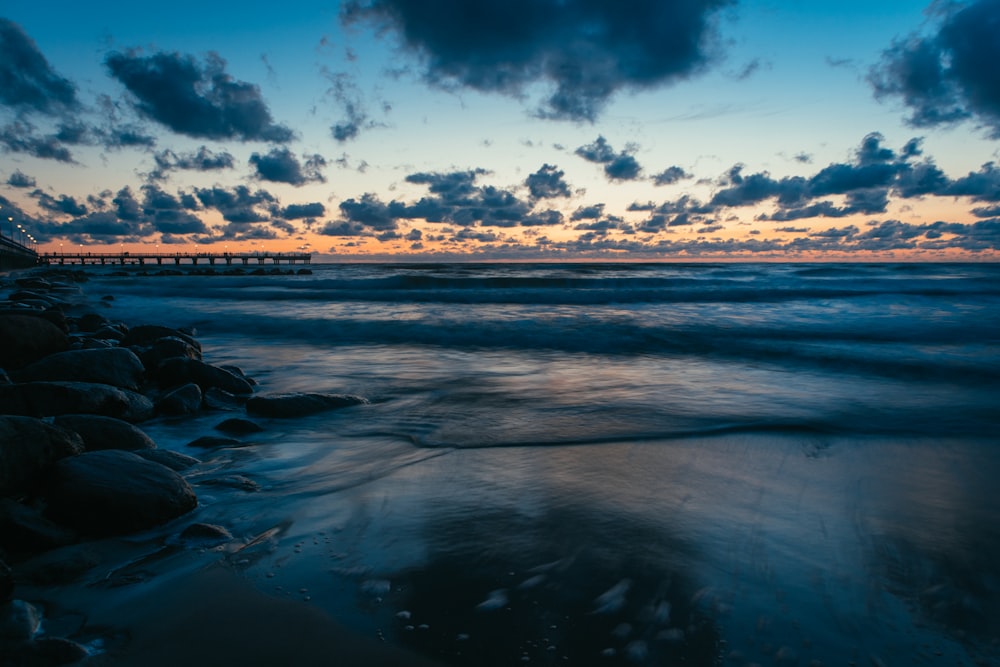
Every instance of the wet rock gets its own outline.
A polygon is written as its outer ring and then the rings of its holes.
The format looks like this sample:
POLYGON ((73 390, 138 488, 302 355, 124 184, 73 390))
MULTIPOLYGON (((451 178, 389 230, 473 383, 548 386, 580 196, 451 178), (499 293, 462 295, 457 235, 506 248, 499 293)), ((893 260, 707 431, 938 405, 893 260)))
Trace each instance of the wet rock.
POLYGON ((109 385, 134 391, 138 389, 142 382, 145 371, 142 361, 131 351, 117 346, 101 349, 73 350, 50 355, 14 373, 15 380, 22 382, 49 381, 90 382, 109 385))
POLYGON ((40 637, 18 645, 11 648, 12 659, 17 661, 12 663, 21 667, 54 667, 76 663, 86 658, 89 654, 86 648, 68 639, 51 637, 40 637))
POLYGON ((27 492, 33 489, 47 470, 58 460, 81 453, 83 449, 83 442, 79 436, 31 417, 15 416, 0 416, 0 497, 13 497, 27 492))
POLYGON ((68 339, 64 331, 44 317, 29 314, 11 313, 0 313, 0 366, 10 370, 20 368, 36 361, 49 354, 66 350, 68 346, 68 339))
POLYGON ((234 447, 240 447, 245 446, 243 442, 233 438, 217 436, 202 436, 188 443, 188 447, 203 448, 234 447))
POLYGON ((243 475, 227 475, 223 476, 202 478, 196 481, 199 485, 210 486, 216 486, 235 489, 250 492, 255 492, 260 490, 260 485, 255 481, 243 475))
POLYGON ((46 490, 47 512, 53 519, 84 533, 96 535, 113 535, 140 531, 169 521, 194 509, 198 503, 193 490, 181 476, 171 469, 128 452, 115 449, 87 453, 57 462, 52 468, 46 490))
POLYGON ((197 459, 174 451, 163 449, 151 449, 133 452, 146 459, 158 463, 176 471, 182 471, 188 469, 202 462, 197 459))
POLYGON ((12 554, 27 554, 45 551, 74 543, 78 537, 75 532, 51 521, 33 507, 20 503, 8 498, 1 498, 0 503, 0 546, 12 554))
POLYGON ((18 569, 18 577, 31 584, 40 586, 63 585, 79 580, 82 576, 103 562, 101 556, 93 547, 86 544, 80 544, 53 550, 19 564, 18 569))
POLYGON ((201 409, 202 399, 202 391, 196 383, 189 383, 171 391, 164 395, 157 404, 157 410, 160 414, 169 415, 188 415, 197 413, 201 409))
POLYGON ((39 277, 28 276, 30 277, 16 278, 14 284, 23 289, 42 291, 49 291, 53 285, 46 279, 39 277))
POLYGON ((118 328, 113 326, 104 326, 92 333, 94 338, 119 342, 123 340, 126 334, 118 328))
POLYGON ((12 599, 14 588, 14 581, 11 569, 2 561, 0 561, 0 606, 12 599))
POLYGON ((187 527, 179 536, 181 540, 189 542, 208 543, 216 544, 228 541, 232 539, 231 533, 225 528, 219 525, 203 523, 194 523, 187 527))
POLYGON ((41 417, 71 414, 95 414, 119 418, 134 423, 154 417, 154 407, 151 400, 138 393, 104 384, 77 382, 29 382, 9 385, 0 385, 0 413, 41 417))
POLYGON ((32 638, 39 628, 41 620, 40 615, 33 605, 21 600, 13 600, 0 606, 0 644, 5 643, 26 642, 32 638))
POLYGON ((158 339, 148 346, 137 346, 133 348, 139 356, 146 368, 154 372, 163 360, 177 357, 201 360, 201 352, 182 338, 171 336, 158 339))
POLYGON ((331 410, 368 403, 365 399, 360 397, 351 395, 308 393, 290 393, 256 396, 252 397, 247 401, 246 408, 248 413, 269 417, 286 418, 299 417, 331 410))
POLYGON ((234 435, 245 435, 260 432, 264 430, 261 426, 250 420, 239 418, 229 418, 213 427, 217 430, 234 435))
POLYGON ((234 411, 242 410, 247 400, 246 396, 238 396, 214 387, 208 389, 203 392, 204 406, 209 409, 215 410, 234 411))
POLYGON ((122 345, 127 347, 135 345, 142 346, 147 346, 152 344, 159 339, 170 337, 180 338, 196 349, 201 353, 201 347, 199 342, 190 335, 179 330, 168 327, 156 325, 141 325, 130 328, 124 340, 122 341, 122 345))
POLYGON ((131 423, 111 417, 92 415, 71 414, 58 416, 52 422, 59 427, 79 434, 87 451, 94 451, 108 449, 117 449, 130 451, 156 448, 156 443, 143 431, 131 423))
POLYGON ((157 375, 162 386, 174 386, 190 383, 196 383, 203 391, 214 387, 228 392, 235 395, 253 393, 253 389, 247 380, 221 368, 194 359, 182 358, 171 358, 163 361, 157 368, 157 375))
POLYGON ((77 318, 76 323, 78 330, 84 332, 95 332, 105 327, 111 327, 112 323, 109 319, 98 313, 87 313, 77 318))

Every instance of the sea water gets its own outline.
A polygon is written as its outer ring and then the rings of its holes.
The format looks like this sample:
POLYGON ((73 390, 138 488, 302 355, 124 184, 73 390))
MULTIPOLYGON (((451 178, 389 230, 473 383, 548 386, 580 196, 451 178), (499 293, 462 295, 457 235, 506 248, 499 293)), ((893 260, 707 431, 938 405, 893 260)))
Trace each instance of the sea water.
POLYGON ((359 394, 368 404, 296 420, 260 419, 264 432, 245 438, 247 446, 208 453, 185 446, 226 416, 220 413, 143 425, 159 444, 206 460, 188 475, 200 498, 196 519, 224 525, 250 546, 231 559, 263 591, 307 601, 361 632, 453 664, 955 664, 993 664, 1000 656, 1000 268, 994 264, 663 264, 312 264, 310 275, 137 275, 144 267, 91 269, 90 296, 114 295, 108 316, 195 329, 209 363, 238 365, 259 383, 259 393, 303 391, 359 394), (198 483, 224 474, 240 474, 260 485, 257 491, 198 483))

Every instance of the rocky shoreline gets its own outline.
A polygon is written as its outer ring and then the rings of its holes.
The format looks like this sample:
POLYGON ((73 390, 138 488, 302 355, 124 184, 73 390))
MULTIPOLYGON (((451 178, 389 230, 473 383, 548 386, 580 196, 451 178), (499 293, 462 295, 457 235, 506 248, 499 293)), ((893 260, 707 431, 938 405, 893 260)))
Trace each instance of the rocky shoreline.
MULTIPOLYGON (((88 276, 81 270, 47 269, 0 277, 0 653, 3 665, 43 666, 70 664, 86 660, 94 651, 68 633, 63 636, 44 630, 42 609, 19 597, 19 590, 49 576, 61 581, 87 569, 87 563, 63 564, 58 575, 40 574, 38 565, 51 552, 106 537, 125 536, 166 525, 175 532, 171 540, 220 543, 233 540, 226 527, 183 520, 199 505, 195 485, 187 478, 201 461, 183 453, 162 449, 142 430, 142 423, 160 419, 180 419, 217 411, 216 433, 195 438, 188 446, 213 449, 242 446, 240 438, 265 428, 254 419, 292 418, 367 402, 358 396, 310 393, 266 394, 239 367, 214 365, 204 359, 195 331, 158 323, 135 323, 112 313, 114 298, 110 294, 93 301, 80 287, 88 276)), ((253 481, 236 473, 213 482, 253 491, 253 481)))

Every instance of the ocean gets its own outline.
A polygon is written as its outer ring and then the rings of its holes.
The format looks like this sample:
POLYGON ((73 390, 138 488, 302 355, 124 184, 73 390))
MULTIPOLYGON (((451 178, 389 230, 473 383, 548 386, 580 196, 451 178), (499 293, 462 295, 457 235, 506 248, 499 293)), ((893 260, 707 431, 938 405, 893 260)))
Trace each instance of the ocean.
POLYGON ((142 425, 160 445, 205 459, 190 476, 201 501, 193 519, 223 525, 248 546, 200 556, 157 553, 158 568, 221 558, 259 591, 320 609, 356 633, 454 665, 1000 664, 1000 265, 903 263, 367 264, 312 264, 310 275, 143 276, 89 267, 89 296, 111 295, 108 317, 195 329, 209 363, 238 365, 259 383, 259 393, 304 391, 359 394, 367 404, 296 420, 258 419, 265 431, 245 438, 247 446, 208 452, 185 445, 226 416, 220 413, 142 425), (258 490, 198 482, 221 474, 244 475, 258 490))

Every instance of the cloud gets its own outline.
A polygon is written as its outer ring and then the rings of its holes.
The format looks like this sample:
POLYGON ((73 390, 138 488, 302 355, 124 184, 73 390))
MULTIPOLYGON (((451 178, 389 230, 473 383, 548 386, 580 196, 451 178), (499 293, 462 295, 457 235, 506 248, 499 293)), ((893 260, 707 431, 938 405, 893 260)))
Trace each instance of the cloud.
POLYGON ((8 177, 7 184, 13 187, 21 188, 36 187, 36 179, 23 173, 19 170, 16 170, 8 177))
POLYGON ((73 197, 66 195, 61 195, 54 197, 37 188, 29 194, 36 198, 39 206, 49 211, 59 214, 64 214, 74 216, 81 216, 87 213, 87 209, 85 205, 77 202, 73 197))
POLYGON ((319 202, 304 204, 291 204, 280 210, 280 216, 288 220, 317 218, 325 215, 326 210, 324 205, 319 202))
POLYGON ((1000 70, 995 66, 1000 60, 1000 4, 995 0, 964 1, 932 4, 937 20, 931 35, 914 34, 895 42, 883 52, 881 61, 870 70, 868 78, 877 98, 899 98, 910 111, 907 121, 914 126, 923 127, 950 124, 973 118, 986 127, 992 138, 1000 138, 1000 70))
POLYGON ((342 5, 341 18, 345 24, 368 22, 378 30, 395 32, 404 48, 421 59, 425 81, 433 85, 448 88, 459 87, 520 98, 537 84, 542 84, 550 91, 534 112, 540 117, 593 122, 617 92, 649 89, 674 83, 697 74, 713 59, 718 44, 716 26, 719 9, 734 3, 730 0, 631 0, 625 5, 587 0, 434 0, 350 0, 342 5))
POLYGON ((230 189, 217 186, 212 188, 196 189, 194 194, 198 201, 207 208, 213 208, 219 211, 228 222, 243 224, 268 221, 271 217, 271 212, 278 204, 277 199, 267 191, 258 189, 254 192, 242 184, 230 189))
POLYGON ((154 178, 164 178, 168 172, 174 170, 214 171, 234 168, 235 161, 233 156, 225 150, 217 154, 204 146, 200 146, 196 152, 179 154, 169 149, 164 150, 154 155, 154 160, 157 167, 151 175, 154 178))
POLYGON ((61 114, 79 108, 80 104, 77 98, 76 88, 71 82, 55 73, 33 40, 25 34, 21 27, 7 19, 0 18, 0 103, 19 111, 36 112, 46 114, 61 114))
POLYGON ((40 136, 36 135, 33 126, 23 121, 18 121, 0 128, 0 145, 7 151, 17 153, 24 153, 42 159, 50 159, 67 163, 73 163, 74 159, 69 149, 54 135, 40 136))
POLYGON ((105 64, 112 76, 123 84, 133 96, 133 104, 140 113, 177 133, 198 138, 284 143, 293 139, 293 132, 288 127, 275 123, 257 85, 235 80, 225 72, 226 62, 216 54, 210 52, 203 65, 190 55, 162 52, 145 57, 135 52, 124 53, 112 52, 105 58, 105 64))
POLYGON ((305 164, 301 164, 288 148, 274 148, 268 153, 263 155, 254 152, 248 162, 255 167, 257 176, 263 180, 292 184, 298 186, 311 182, 326 182, 320 170, 327 165, 326 160, 318 154, 305 157, 305 164))
POLYGON ((552 165, 544 164, 540 169, 527 177, 525 183, 534 199, 565 197, 569 197, 571 193, 568 184, 564 181, 565 172, 552 165))
POLYGON ((339 142, 343 143, 356 138, 365 129, 375 128, 378 124, 369 119, 369 115, 360 90, 351 75, 343 72, 333 73, 324 70, 324 74, 331 83, 331 87, 327 92, 343 110, 344 118, 330 127, 332 137, 339 142))
POLYGON ((594 142, 577 148, 575 154, 588 161, 604 165, 605 176, 612 181, 634 180, 640 177, 642 168, 631 154, 638 148, 630 144, 622 152, 616 152, 603 136, 598 136, 594 142))
POLYGON ((687 173, 684 169, 678 166, 672 166, 667 168, 663 171, 653 176, 653 183, 657 186, 671 185, 685 179, 691 178, 691 174, 687 173))

